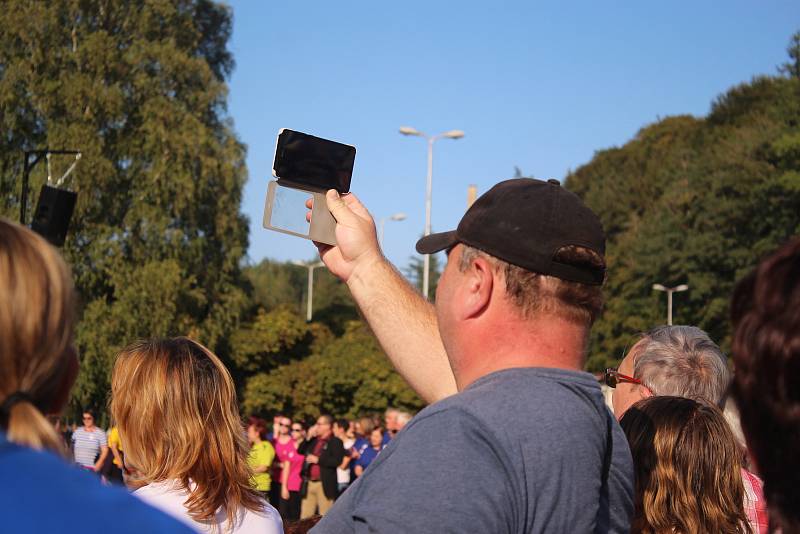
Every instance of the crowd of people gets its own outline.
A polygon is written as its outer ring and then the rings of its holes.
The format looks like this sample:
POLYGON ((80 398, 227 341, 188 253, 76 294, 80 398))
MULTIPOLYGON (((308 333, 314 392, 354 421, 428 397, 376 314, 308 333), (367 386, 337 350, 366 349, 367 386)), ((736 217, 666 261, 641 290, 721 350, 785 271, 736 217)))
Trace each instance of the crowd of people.
POLYGON ((610 411, 596 377, 582 371, 591 326, 602 309, 606 241, 599 219, 581 200, 554 181, 517 179, 501 182, 476 201, 453 231, 423 237, 416 246, 421 254, 446 250, 449 259, 438 286, 435 306, 426 302, 381 254, 371 216, 355 196, 327 192, 328 207, 336 220, 336 246, 317 244, 325 265, 345 282, 392 364, 429 405, 416 415, 388 411, 382 419, 337 420, 323 413, 310 425, 281 414, 269 425, 255 416, 242 423, 231 375, 212 351, 188 338, 137 341, 118 353, 111 378, 111 437, 96 426, 90 411, 70 438, 75 463, 95 473, 110 461, 121 470, 129 489, 108 487, 55 456, 67 454, 63 440, 47 416, 61 412, 79 369, 73 343, 76 299, 68 269, 56 250, 29 230, 0 219, 0 480, 0 497, 9 531, 58 532, 74 530, 62 518, 79 507, 92 513, 80 526, 82 531, 159 532, 316 532, 559 532, 732 533, 800 532, 800 471, 795 453, 800 434, 800 239, 793 238, 738 283, 732 299, 733 365, 708 334, 693 326, 661 326, 642 335, 616 369, 607 369, 602 381, 614 392, 610 411))

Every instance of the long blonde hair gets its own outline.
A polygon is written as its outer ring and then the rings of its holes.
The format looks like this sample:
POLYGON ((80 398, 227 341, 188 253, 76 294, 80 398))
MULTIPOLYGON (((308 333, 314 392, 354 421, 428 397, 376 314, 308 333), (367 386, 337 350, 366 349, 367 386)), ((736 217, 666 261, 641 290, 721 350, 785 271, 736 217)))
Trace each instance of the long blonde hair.
POLYGON ((741 452, 731 430, 719 409, 712 405, 681 397, 655 396, 637 402, 625 413, 620 422, 629 442, 635 468, 635 509, 631 524, 631 532, 656 534, 667 533, 691 534, 704 533, 749 534, 751 530, 744 509, 744 490, 741 472, 741 452))
POLYGON ((60 410, 65 402, 71 385, 77 373, 77 359, 73 347, 75 295, 69 270, 57 251, 42 238, 29 230, 0 217, 0 402, 14 394, 22 394, 21 399, 11 406, 2 423, 9 441, 39 449, 47 449, 65 454, 63 442, 45 415, 60 410))
POLYGON ((256 512, 263 509, 263 502, 250 483, 251 471, 246 462, 248 447, 238 410, 234 384, 229 373, 218 357, 205 347, 185 337, 171 339, 139 341, 123 350, 119 355, 113 368, 111 412, 117 423, 126 457, 141 474, 146 483, 177 479, 190 493, 186 505, 189 516, 198 521, 211 521, 220 507, 224 507, 232 529, 241 506, 256 512))

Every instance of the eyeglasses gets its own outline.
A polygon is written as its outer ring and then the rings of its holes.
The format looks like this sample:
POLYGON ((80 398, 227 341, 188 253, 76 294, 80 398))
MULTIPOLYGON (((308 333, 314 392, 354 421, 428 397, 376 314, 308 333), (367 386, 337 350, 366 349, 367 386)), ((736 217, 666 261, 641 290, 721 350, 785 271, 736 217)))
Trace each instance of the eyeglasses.
POLYGON ((289 428, 290 426, 290 424, 288 424, 280 423, 279 425, 280 427, 289 428))
POLYGON ((93 420, 93 417, 91 416, 85 416, 81 419, 86 420, 93 420))
POLYGON ((608 386, 612 388, 616 388, 619 383, 629 383, 642 385, 644 383, 642 381, 636 378, 619 373, 616 369, 609 368, 605 370, 604 377, 604 383, 608 386))
POLYGON ((292 428, 291 431, 294 432, 302 432, 302 428, 292 428))

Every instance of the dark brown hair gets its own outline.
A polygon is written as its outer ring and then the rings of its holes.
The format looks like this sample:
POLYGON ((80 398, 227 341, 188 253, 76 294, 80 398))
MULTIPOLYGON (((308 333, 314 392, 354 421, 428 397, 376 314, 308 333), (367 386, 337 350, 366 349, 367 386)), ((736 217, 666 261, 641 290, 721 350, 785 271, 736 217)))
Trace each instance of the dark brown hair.
POLYGON ((800 454, 800 321, 800 238, 795 238, 762 262, 755 271, 739 282, 734 292, 731 309, 734 331, 732 350, 735 368, 732 392, 740 413, 741 422, 748 446, 764 482, 764 491, 770 514, 770 527, 780 527, 785 532, 800 532, 800 454))
MULTIPOLYGON (((540 274, 506 262, 470 246, 464 245, 458 268, 462 272, 467 270, 475 258, 479 256, 491 259, 497 271, 502 271, 504 275, 507 295, 520 311, 523 317, 528 318, 540 313, 552 314, 570 322, 583 325, 592 325, 603 309, 603 294, 601 285, 591 285, 563 280, 557 277, 540 274)), ((600 254, 582 247, 568 246, 559 250, 554 257, 555 261, 574 266, 586 266, 595 269, 605 269, 605 262, 600 254)))
POLYGON ((620 422, 629 442, 634 463, 635 477, 634 515, 631 522, 631 531, 639 533, 751 533, 744 509, 744 489, 741 474, 740 449, 722 413, 715 406, 682 397, 656 396, 639 401, 626 412, 620 422))
POLYGON ((253 426, 259 436, 260 440, 266 440, 268 435, 267 424, 264 419, 262 419, 256 416, 250 416, 248 420, 248 426, 253 426))

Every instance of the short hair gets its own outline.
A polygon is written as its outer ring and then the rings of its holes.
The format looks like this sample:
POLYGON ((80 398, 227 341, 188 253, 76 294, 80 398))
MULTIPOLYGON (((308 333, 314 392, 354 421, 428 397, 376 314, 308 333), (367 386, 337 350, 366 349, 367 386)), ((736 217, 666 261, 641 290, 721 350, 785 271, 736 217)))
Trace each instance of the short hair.
POLYGON ((368 416, 362 416, 358 421, 360 428, 361 426, 361 431, 364 436, 369 435, 373 429, 376 425, 374 419, 368 416))
POLYGON ((682 397, 668 396, 648 397, 634 404, 622 417, 620 424, 629 442, 635 472, 634 514, 631 521, 631 532, 715 532, 750 533, 744 506, 745 493, 741 474, 740 451, 730 428, 719 409, 710 404, 682 397))
POLYGON ((337 426, 342 429, 347 430, 349 427, 349 420, 345 418, 339 418, 334 421, 337 426))
POLYGON ((146 483, 177 479, 190 494, 184 505, 190 517, 198 521, 212 521, 220 508, 224 508, 229 522, 233 524, 242 507, 254 511, 263 510, 262 499, 250 483, 251 471, 247 463, 248 447, 238 410, 235 386, 229 373, 218 357, 205 347, 185 337, 139 341, 122 350, 115 362, 112 374, 112 390, 111 411, 117 423, 126 458, 141 474, 146 483))
MULTIPOLYGON (((590 326, 599 316, 603 307, 602 285, 592 285, 564 280, 559 278, 530 271, 502 260, 478 249, 462 243, 463 249, 458 267, 461 272, 466 272, 476 257, 484 257, 494 264, 495 271, 504 273, 506 293, 525 319, 529 319, 538 314, 551 314, 573 323, 590 326)), ((577 266, 584 265, 597 269, 605 269, 605 262, 601 255, 584 247, 569 246, 559 249, 553 259, 564 264, 577 266)))
POLYGON ((403 425, 407 424, 413 417, 409 412, 404 411, 400 411, 397 416, 397 423, 403 425))
POLYGON ((267 425, 265 420, 256 416, 250 416, 248 420, 248 426, 253 426, 259 436, 260 440, 266 440, 268 436, 267 425))
POLYGON ((656 327, 645 334, 637 345, 637 351, 634 355, 634 377, 640 379, 646 387, 652 391, 654 395, 670 395, 696 399, 703 399, 720 407, 724 406, 724 400, 731 378, 725 355, 703 330, 693 326, 676 325, 656 327))
POLYGON ((332 425, 334 420, 332 415, 328 414, 322 414, 317 418, 320 419, 325 419, 327 424, 332 425))
POLYGON ((24 393, 27 397, 18 398, 0 418, 0 425, 10 441, 37 449, 47 449, 66 455, 62 440, 45 417, 45 413, 61 410, 59 394, 63 392, 71 373, 77 372, 77 359, 73 346, 76 297, 69 269, 56 249, 35 232, 0 217, 0 403, 14 393, 24 393))
POLYGON ((731 307, 734 330, 732 349, 735 372, 731 390, 738 407, 745 437, 764 483, 764 493, 770 514, 770 526, 780 527, 785 532, 800 531, 800 456, 796 453, 800 447, 800 238, 795 238, 759 264, 756 270, 738 283, 735 289, 731 307))

